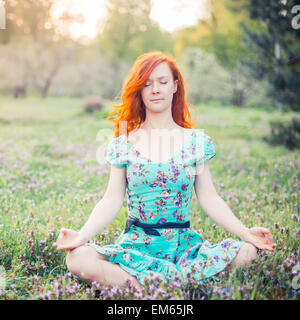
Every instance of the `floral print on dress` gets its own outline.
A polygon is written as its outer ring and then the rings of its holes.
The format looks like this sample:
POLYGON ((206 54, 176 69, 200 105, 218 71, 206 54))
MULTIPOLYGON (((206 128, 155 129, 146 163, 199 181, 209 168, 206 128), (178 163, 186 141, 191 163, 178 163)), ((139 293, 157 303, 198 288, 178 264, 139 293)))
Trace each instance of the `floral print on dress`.
MULTIPOLYGON (((126 187, 128 198, 127 211, 129 217, 137 218, 144 223, 184 222, 190 221, 190 205, 195 179, 196 165, 201 165, 208 159, 213 158, 216 154, 212 138, 197 129, 193 129, 191 137, 179 152, 167 161, 159 163, 153 162, 142 155, 127 139, 126 135, 121 135, 108 142, 106 158, 107 162, 120 168, 126 167, 126 187)), ((107 256, 110 262, 119 264, 124 270, 137 278, 140 283, 144 283, 145 278, 156 275, 170 281, 177 275, 183 279, 191 272, 196 281, 203 282, 220 272, 234 259, 244 242, 231 239, 226 239, 219 243, 212 244, 191 228, 176 228, 156 229, 161 236, 147 235, 142 228, 133 225, 127 233, 122 232, 114 244, 101 246, 91 243, 85 244, 95 248, 99 253, 107 256)))

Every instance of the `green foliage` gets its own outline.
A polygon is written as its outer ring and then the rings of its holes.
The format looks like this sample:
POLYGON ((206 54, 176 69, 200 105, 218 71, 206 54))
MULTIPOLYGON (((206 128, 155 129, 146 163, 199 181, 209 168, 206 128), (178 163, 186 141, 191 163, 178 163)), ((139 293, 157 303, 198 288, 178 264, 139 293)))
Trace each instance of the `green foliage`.
MULTIPOLYGON (((199 19, 197 25, 183 29, 177 34, 174 50, 179 57, 186 56, 186 51, 191 49, 192 46, 195 51, 201 51, 204 53, 203 62, 207 64, 206 69, 199 73, 199 78, 204 77, 203 85, 198 85, 197 77, 191 83, 192 86, 198 86, 198 97, 200 97, 197 102, 207 101, 202 98, 200 93, 203 89, 205 95, 213 96, 209 100, 215 100, 221 101, 226 104, 232 104, 241 107, 252 105, 258 103, 253 98, 259 93, 262 98, 261 102, 266 103, 261 84, 253 81, 253 77, 243 61, 253 59, 252 52, 244 47, 241 23, 248 23, 248 15, 242 10, 238 11, 232 9, 232 1, 228 0, 219 0, 215 1, 210 1, 207 9, 211 16, 199 19), (213 55, 216 61, 205 61, 213 55), (224 95, 219 97, 218 92, 224 95), (212 76, 215 83, 212 87, 213 83, 212 76), (250 104, 247 103, 250 98, 250 104)), ((190 74, 197 73, 197 72, 192 64, 190 74)), ((196 67, 199 61, 195 61, 196 67)), ((189 79, 192 76, 188 75, 189 79)))
POLYGON ((289 1, 277 1, 262 2, 258 0, 245 0, 235 6, 236 12, 248 12, 250 19, 250 23, 242 23, 244 34, 245 46, 249 52, 252 52, 252 59, 244 59, 244 63, 248 65, 254 76, 258 79, 267 79, 270 84, 268 94, 272 99, 274 104, 278 110, 289 109, 299 111, 300 91, 299 63, 295 58, 299 59, 300 53, 299 48, 300 30, 293 27, 292 21, 296 14, 291 11, 293 7, 299 4, 297 0, 289 1))
POLYGON ((300 148, 300 117, 294 117, 289 121, 285 120, 277 121, 270 121, 271 131, 270 137, 266 137, 265 140, 269 142, 270 144, 275 145, 283 145, 287 148, 292 150, 300 148))
POLYGON ((198 25, 183 29, 177 36, 175 44, 175 51, 176 55, 180 56, 186 47, 197 47, 208 53, 211 53, 215 55, 219 63, 226 69, 233 69, 237 64, 240 57, 248 55, 248 53, 242 45, 242 30, 239 24, 240 20, 245 21, 247 17, 242 13, 233 13, 229 8, 228 0, 215 0, 210 1, 207 9, 210 13, 210 17, 208 18, 198 20, 198 25))
POLYGON ((161 31, 157 23, 150 19, 151 7, 151 0, 113 0, 107 3, 107 19, 102 34, 98 41, 99 49, 104 53, 109 53, 113 58, 115 62, 122 60, 127 60, 132 61, 139 55, 145 52, 156 50, 171 52, 173 40, 169 33, 161 31))
POLYGON ((231 104, 240 106, 265 108, 265 105, 268 101, 265 93, 267 84, 262 81, 255 81, 247 68, 238 63, 234 70, 229 70, 223 67, 214 54, 205 52, 198 48, 186 48, 178 61, 182 71, 184 79, 187 79, 188 99, 191 103, 195 104, 202 103, 211 104, 215 101, 217 105, 221 103, 225 105, 231 104))
POLYGON ((126 220, 128 216, 128 213, 126 208, 124 207, 122 208, 121 208, 120 212, 115 219, 114 222, 115 227, 119 229, 119 230, 123 230, 125 228, 126 220))
POLYGON ((101 110, 103 111, 95 111, 94 114, 95 117, 100 120, 100 119, 103 120, 107 119, 108 113, 108 111, 101 110))
POLYGON ((0 43, 8 43, 14 41, 20 41, 24 42, 26 38, 31 37, 35 39, 43 32, 44 37, 51 35, 52 37, 54 34, 53 25, 48 24, 46 29, 46 25, 50 20, 50 9, 53 3, 53 0, 37 0, 33 1, 29 0, 24 0, 20 2, 16 2, 15 0, 5 0, 6 18, 6 27, 5 31, 1 29, 0 36, 0 43))

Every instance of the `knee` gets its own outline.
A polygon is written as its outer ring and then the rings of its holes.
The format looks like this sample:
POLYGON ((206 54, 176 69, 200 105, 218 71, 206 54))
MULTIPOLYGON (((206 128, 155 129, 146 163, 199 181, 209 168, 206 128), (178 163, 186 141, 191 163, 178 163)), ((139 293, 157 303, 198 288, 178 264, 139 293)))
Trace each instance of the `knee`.
POLYGON ((73 274, 81 278, 83 277, 85 272, 85 268, 84 267, 88 260, 89 250, 89 249, 91 249, 86 246, 81 246, 76 248, 69 251, 66 257, 66 264, 69 271, 73 274))
POLYGON ((234 263, 235 267, 243 267, 250 266, 251 262, 257 258, 257 248, 253 245, 250 243, 245 243, 241 248, 238 253, 235 259, 234 258, 234 263))

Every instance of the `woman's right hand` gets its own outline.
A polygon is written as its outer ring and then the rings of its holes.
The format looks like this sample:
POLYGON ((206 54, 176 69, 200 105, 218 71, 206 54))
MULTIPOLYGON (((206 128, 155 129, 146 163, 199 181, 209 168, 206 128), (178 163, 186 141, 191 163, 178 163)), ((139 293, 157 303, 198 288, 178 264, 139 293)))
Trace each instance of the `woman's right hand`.
POLYGON ((70 250, 78 247, 82 245, 88 241, 78 232, 71 229, 68 229, 62 228, 58 236, 57 240, 53 243, 53 247, 54 247, 58 250, 70 250))

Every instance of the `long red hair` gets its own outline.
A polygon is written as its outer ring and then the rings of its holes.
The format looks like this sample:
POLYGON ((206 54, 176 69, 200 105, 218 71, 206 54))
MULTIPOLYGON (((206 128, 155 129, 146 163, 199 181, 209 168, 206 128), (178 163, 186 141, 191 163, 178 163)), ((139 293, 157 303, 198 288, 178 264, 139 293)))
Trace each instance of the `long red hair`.
POLYGON ((141 55, 137 58, 130 72, 123 83, 121 93, 121 100, 124 102, 120 105, 112 106, 113 110, 108 113, 107 120, 114 122, 114 136, 117 137, 121 134, 126 133, 127 138, 131 131, 140 126, 145 121, 146 115, 145 106, 141 95, 141 91, 154 68, 162 62, 166 62, 169 66, 173 75, 173 81, 178 80, 177 90, 174 94, 172 104, 172 116, 174 121, 180 126, 187 128, 192 128, 196 124, 191 120, 191 116, 188 107, 188 105, 194 108, 197 114, 196 107, 187 102, 185 92, 186 85, 184 81, 178 66, 175 60, 170 54, 157 51, 153 51, 141 55))

